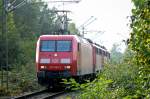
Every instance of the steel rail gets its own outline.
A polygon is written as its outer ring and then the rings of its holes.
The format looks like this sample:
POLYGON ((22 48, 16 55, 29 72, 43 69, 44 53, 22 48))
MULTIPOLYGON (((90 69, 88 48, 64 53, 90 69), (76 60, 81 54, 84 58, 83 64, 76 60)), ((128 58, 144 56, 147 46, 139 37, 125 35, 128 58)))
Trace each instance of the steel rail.
POLYGON ((46 89, 47 90, 43 90, 36 92, 26 94, 14 97, 10 98, 13 99, 49 99, 55 97, 64 93, 64 91, 58 92, 50 92, 46 89))

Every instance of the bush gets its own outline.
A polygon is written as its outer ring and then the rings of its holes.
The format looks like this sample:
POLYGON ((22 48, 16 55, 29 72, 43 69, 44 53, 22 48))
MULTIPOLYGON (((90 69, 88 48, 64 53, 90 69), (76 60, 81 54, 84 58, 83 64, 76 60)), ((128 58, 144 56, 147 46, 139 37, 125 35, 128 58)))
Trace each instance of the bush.
POLYGON ((118 64, 114 65, 106 64, 104 69, 100 74, 99 73, 97 77, 93 82, 87 81, 87 83, 81 84, 79 84, 72 79, 67 82, 67 80, 65 80, 65 83, 69 85, 72 90, 81 90, 81 94, 77 97, 83 99, 109 99, 124 98, 128 98, 136 93, 138 86, 137 80, 138 72, 138 68, 139 67, 135 66, 125 63, 121 63, 123 64, 118 64))

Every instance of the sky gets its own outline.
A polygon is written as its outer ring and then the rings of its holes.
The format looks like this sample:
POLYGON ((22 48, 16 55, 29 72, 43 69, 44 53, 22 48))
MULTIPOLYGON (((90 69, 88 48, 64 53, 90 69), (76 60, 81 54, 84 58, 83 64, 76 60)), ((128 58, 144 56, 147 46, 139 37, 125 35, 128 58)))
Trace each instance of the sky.
MULTIPOLYGON (((63 9, 65 10, 69 10, 72 12, 68 14, 68 17, 73 20, 70 22, 74 22, 75 23, 77 27, 79 27, 83 24, 84 24, 92 15, 94 20, 94 18, 97 19, 90 24, 85 27, 85 31, 103 31, 98 33, 96 32, 89 32, 86 34, 85 35, 86 38, 90 38, 91 39, 95 42, 105 46, 108 50, 111 50, 113 44, 116 43, 121 44, 121 46, 122 52, 125 48, 125 44, 121 41, 128 38, 129 38, 130 29, 128 25, 126 24, 129 24, 129 18, 127 18, 127 16, 131 16, 131 11, 133 4, 132 6, 131 0, 82 0, 78 3, 53 3, 49 3, 49 7, 55 6, 57 8, 61 10, 63 9)), ((55 1, 53 0, 45 0, 48 1, 55 1)), ((80 29, 82 32, 81 28, 80 29)), ((59 0, 61 1, 63 0, 59 0)), ((65 0, 67 1, 69 0, 65 0)))

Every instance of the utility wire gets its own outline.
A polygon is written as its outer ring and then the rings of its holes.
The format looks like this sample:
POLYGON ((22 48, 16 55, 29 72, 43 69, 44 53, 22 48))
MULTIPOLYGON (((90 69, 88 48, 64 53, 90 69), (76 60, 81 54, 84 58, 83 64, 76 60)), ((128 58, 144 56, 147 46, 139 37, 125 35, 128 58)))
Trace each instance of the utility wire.
POLYGON ((93 18, 95 17, 93 16, 91 16, 88 20, 83 23, 79 28, 81 28, 85 26, 85 24, 86 24, 93 18))
POLYGON ((12 4, 16 4, 14 3, 18 0, 15 0, 10 4, 14 5, 12 4))
POLYGON ((22 2, 15 6, 14 7, 12 3, 8 9, 8 12, 10 12, 16 9, 21 7, 27 3, 27 0, 23 0, 22 2))
POLYGON ((83 26, 85 27, 92 23, 92 22, 96 20, 96 18, 95 18, 83 26))

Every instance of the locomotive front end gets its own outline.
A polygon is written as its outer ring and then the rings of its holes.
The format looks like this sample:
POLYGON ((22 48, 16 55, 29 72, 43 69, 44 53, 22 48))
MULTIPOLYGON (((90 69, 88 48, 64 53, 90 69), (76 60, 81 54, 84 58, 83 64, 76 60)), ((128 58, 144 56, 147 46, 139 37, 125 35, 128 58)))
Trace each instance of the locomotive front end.
POLYGON ((42 83, 46 83, 50 81, 50 80, 66 78, 70 77, 74 74, 74 70, 73 51, 73 39, 69 37, 49 36, 41 36, 39 41, 39 45, 37 64, 37 74, 38 80, 40 84, 42 83))

